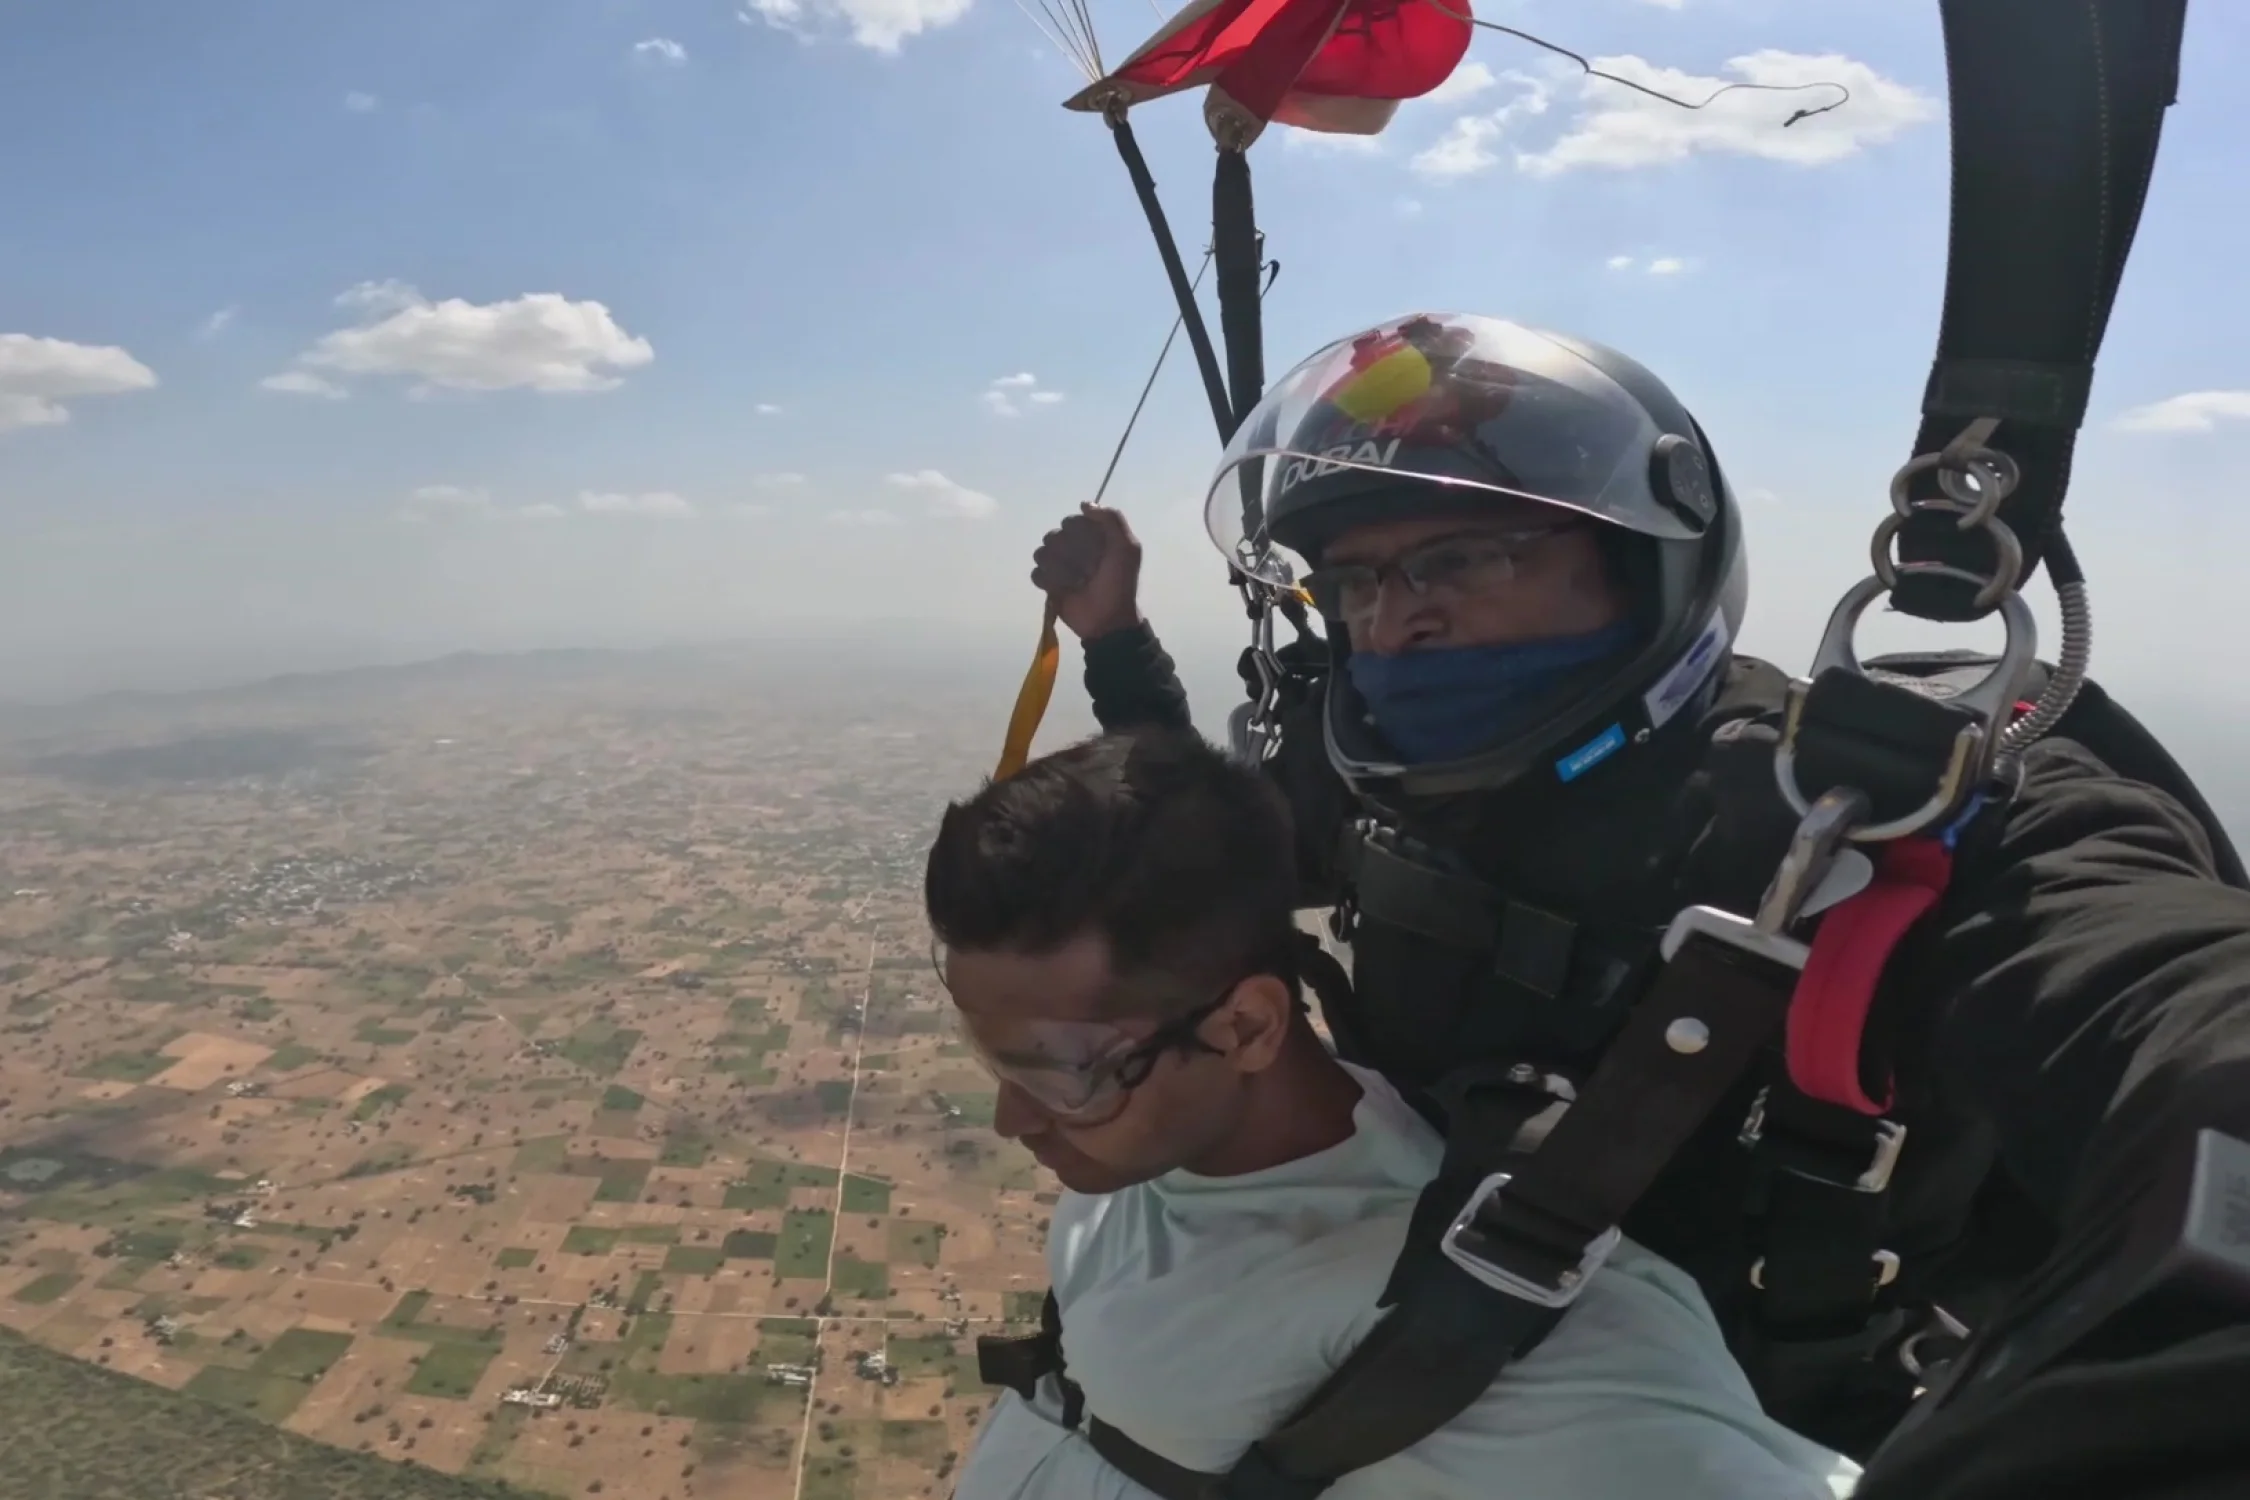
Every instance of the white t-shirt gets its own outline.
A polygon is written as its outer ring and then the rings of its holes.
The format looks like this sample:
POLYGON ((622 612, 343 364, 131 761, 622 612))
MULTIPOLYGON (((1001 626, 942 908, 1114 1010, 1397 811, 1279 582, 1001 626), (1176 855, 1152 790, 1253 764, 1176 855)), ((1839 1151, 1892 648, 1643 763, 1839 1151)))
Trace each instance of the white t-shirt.
MULTIPOLYGON (((1363 1089, 1351 1138, 1324 1152, 1263 1171, 1221 1179, 1176 1172, 1108 1196, 1064 1193, 1053 1216, 1047 1258, 1062 1318, 1065 1361, 1091 1412, 1161 1456, 1196 1470, 1223 1471, 1302 1403, 1384 1315, 1377 1306, 1421 1186, 1435 1174, 1443 1148, 1435 1132, 1379 1075, 1351 1068, 1363 1089)), ((1629 1241, 1622 1244, 1548 1338, 1448 1426, 1404 1452, 1344 1477, 1327 1492, 1332 1500, 1835 1500, 1855 1488, 1859 1466, 1794 1434, 1764 1414, 1692 1278, 1629 1241)), ((1064 1424, 1051 1378, 1033 1402, 1005 1392, 992 1410, 955 1490, 956 1500, 1153 1500, 1064 1424)))

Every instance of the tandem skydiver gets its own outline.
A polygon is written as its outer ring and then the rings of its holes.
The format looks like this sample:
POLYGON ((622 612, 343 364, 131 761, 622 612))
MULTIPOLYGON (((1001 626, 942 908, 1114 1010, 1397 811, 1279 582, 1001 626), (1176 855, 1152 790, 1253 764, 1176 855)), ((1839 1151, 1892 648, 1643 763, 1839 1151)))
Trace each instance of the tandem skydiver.
MULTIPOLYGON (((2226 1166, 2250 1132, 2250 894, 2220 878, 2240 864, 2191 791, 2128 778, 2061 734, 2029 745, 2015 786, 1991 788, 1933 838, 1827 871, 1788 916, 1860 902, 1856 974, 1822 959, 1826 1006, 1732 1060, 1725 1091, 1681 1104, 1678 1072, 1717 1068, 1752 988, 1806 957, 1746 931, 1679 947, 1686 908, 1756 914, 1784 864, 1821 836, 1777 791, 1785 675, 1734 650, 1749 583, 1741 516, 1708 438, 1658 378, 1615 350, 1485 317, 1417 314, 1337 341, 1292 370, 1241 424, 1210 493, 1207 522, 1230 567, 1259 567, 1319 608, 1326 638, 1287 649, 1267 771, 1292 804, 1301 906, 1326 908, 1353 961, 1350 979, 1306 961, 1341 1058, 1385 1076, 1446 1132, 1448 1155, 1386 1294, 1405 1341, 1456 1337, 1451 1350, 1378 1368, 1269 1445, 1278 1470, 1353 1464, 1444 1419, 1430 1376, 1534 1347, 1598 1262, 1603 1221, 1695 1276, 1769 1410, 1813 1439, 1864 1458, 1980 1327, 2003 1325, 1966 1367, 1977 1385, 1869 1472, 1875 1495, 1896 1465, 1916 1497, 2165 1494, 2165 1475, 2250 1489, 2250 1325, 2230 1290, 2226 1246, 2250 1263, 2250 1165, 2226 1166), (1532 1093, 1576 1100, 1514 1185, 1491 1168, 1532 1093), (1353 1451, 1354 1401, 1394 1432, 1353 1451), (2204 1276, 2154 1286, 2186 1242, 2204 1276)), ((1085 682, 1103 728, 1189 724, 1185 692, 1137 602, 1138 544, 1114 511, 1069 516, 1038 547, 1032 579, 1085 648, 1085 682)))
MULTIPOLYGON (((1184 729, 1145 728, 1099 736, 1042 757, 948 809, 927 860, 924 900, 962 1040, 996 1079, 995 1130, 1025 1146, 1062 1183, 1045 1246, 1063 1344, 1028 1340, 955 1485, 955 1500, 1136 1500, 1225 1471, 1319 1387, 1384 1318, 1378 1299, 1444 1151, 1435 1130, 1376 1073, 1335 1059, 1313 1029, 1301 998, 1288 807, 1259 772, 1184 729)), ((1792 1433, 1761 1409, 1692 1279, 1639 1247, 1621 1243, 1553 1336, 1424 1440, 1340 1478, 1330 1500, 1653 1500, 1839 1500, 1857 1483, 1859 1465, 1792 1433)))

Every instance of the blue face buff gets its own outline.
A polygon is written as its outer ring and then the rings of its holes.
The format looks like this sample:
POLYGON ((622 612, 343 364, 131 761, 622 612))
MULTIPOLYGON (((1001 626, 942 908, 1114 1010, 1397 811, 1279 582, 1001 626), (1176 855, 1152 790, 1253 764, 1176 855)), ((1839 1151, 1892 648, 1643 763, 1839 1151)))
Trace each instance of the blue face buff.
POLYGON ((1572 675, 1631 648, 1639 632, 1630 620, 1581 635, 1499 645, 1424 649, 1388 656, 1356 652, 1348 658, 1348 672, 1377 729, 1408 763, 1440 763, 1472 755, 1522 726, 1525 712, 1572 675))

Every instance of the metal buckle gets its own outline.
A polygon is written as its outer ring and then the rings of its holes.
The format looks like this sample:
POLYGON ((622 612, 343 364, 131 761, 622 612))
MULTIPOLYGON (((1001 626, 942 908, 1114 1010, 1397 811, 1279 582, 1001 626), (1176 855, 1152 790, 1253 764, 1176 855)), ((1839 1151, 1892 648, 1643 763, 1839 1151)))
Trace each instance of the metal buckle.
POLYGON ((1930 1308, 1931 1324, 1910 1335, 1899 1344, 1896 1355, 1901 1368, 1920 1381, 1942 1370, 1950 1361, 1948 1357, 1926 1363, 1921 1359, 1921 1347, 1924 1341, 1936 1338, 1965 1343, 1973 1332, 1944 1308, 1933 1304, 1930 1308))
MULTIPOLYGON (((2037 654, 2037 623, 2028 602, 2011 590, 1998 601, 2006 636, 2000 658, 1982 680, 1947 701, 1975 715, 1978 722, 1963 725, 1951 745, 1935 789, 1925 803, 1907 816, 1851 830, 1848 836, 1855 843, 1878 843, 1915 834, 1944 819, 1980 784, 2000 748, 2025 673, 2037 654)), ((1816 804, 1806 798, 1796 775, 1796 746, 1805 704, 1814 680, 1833 667, 1864 677, 1865 671, 1853 646, 1858 621, 1871 604, 1889 592, 1889 584, 1872 575, 1847 592, 1832 614, 1806 678, 1790 682, 1775 767, 1780 790, 1794 810, 1807 815, 1816 804)))
MULTIPOLYGON (((1871 1252, 1870 1259, 1876 1271, 1872 1290, 1879 1290, 1895 1281, 1902 1267, 1901 1257, 1886 1248, 1871 1252)), ((1766 1288, 1762 1277, 1766 1259, 1761 1256, 1754 1260, 1749 1270, 1748 1279, 1753 1288, 1762 1291, 1766 1288)))
POLYGON ((1443 1235, 1439 1246, 1446 1257, 1478 1281, 1496 1291, 1543 1308, 1559 1310, 1573 1304, 1593 1272, 1605 1262, 1621 1240, 1621 1231, 1613 1226, 1589 1243, 1577 1267, 1564 1271, 1556 1284, 1550 1286, 1530 1279, 1472 1253, 1459 1245, 1460 1236, 1509 1183, 1512 1174, 1498 1171, 1483 1180, 1443 1235))
MULTIPOLYGON (((1773 1163, 1775 1169, 1806 1180, 1866 1193, 1881 1193, 1887 1189, 1902 1151, 1907 1132, 1906 1126, 1888 1119, 1874 1121, 1876 1134, 1866 1166, 1853 1181, 1845 1182, 1782 1163, 1773 1163)), ((1763 1141, 1769 1089, 1760 1089, 1738 1135, 1738 1143, 1753 1150, 1763 1141)))
POLYGON ((1658 945, 1663 960, 1670 962, 1690 936, 1700 934, 1800 972, 1808 960, 1809 946, 1786 936, 1834 863, 1838 853, 1866 813, 1869 804, 1863 793, 1847 788, 1831 789, 1802 809, 1802 819, 1752 921, 1716 907, 1692 906, 1677 913, 1658 945))

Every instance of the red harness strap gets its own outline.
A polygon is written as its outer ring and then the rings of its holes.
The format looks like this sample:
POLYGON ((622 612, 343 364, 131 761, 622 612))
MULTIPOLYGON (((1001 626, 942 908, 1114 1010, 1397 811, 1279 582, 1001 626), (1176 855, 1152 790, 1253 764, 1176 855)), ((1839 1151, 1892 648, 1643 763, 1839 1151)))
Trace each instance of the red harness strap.
POLYGON ((1951 876, 1953 854, 1938 838, 1897 839, 1882 848, 1871 884, 1822 916, 1786 1018, 1786 1061, 1792 1083, 1804 1095, 1872 1117, 1886 1113, 1893 1102, 1891 1081, 1885 1079, 1883 1100, 1870 1099, 1863 1087, 1860 1062, 1865 1028, 1877 985, 1895 949, 1911 926, 1934 906, 1951 876))

